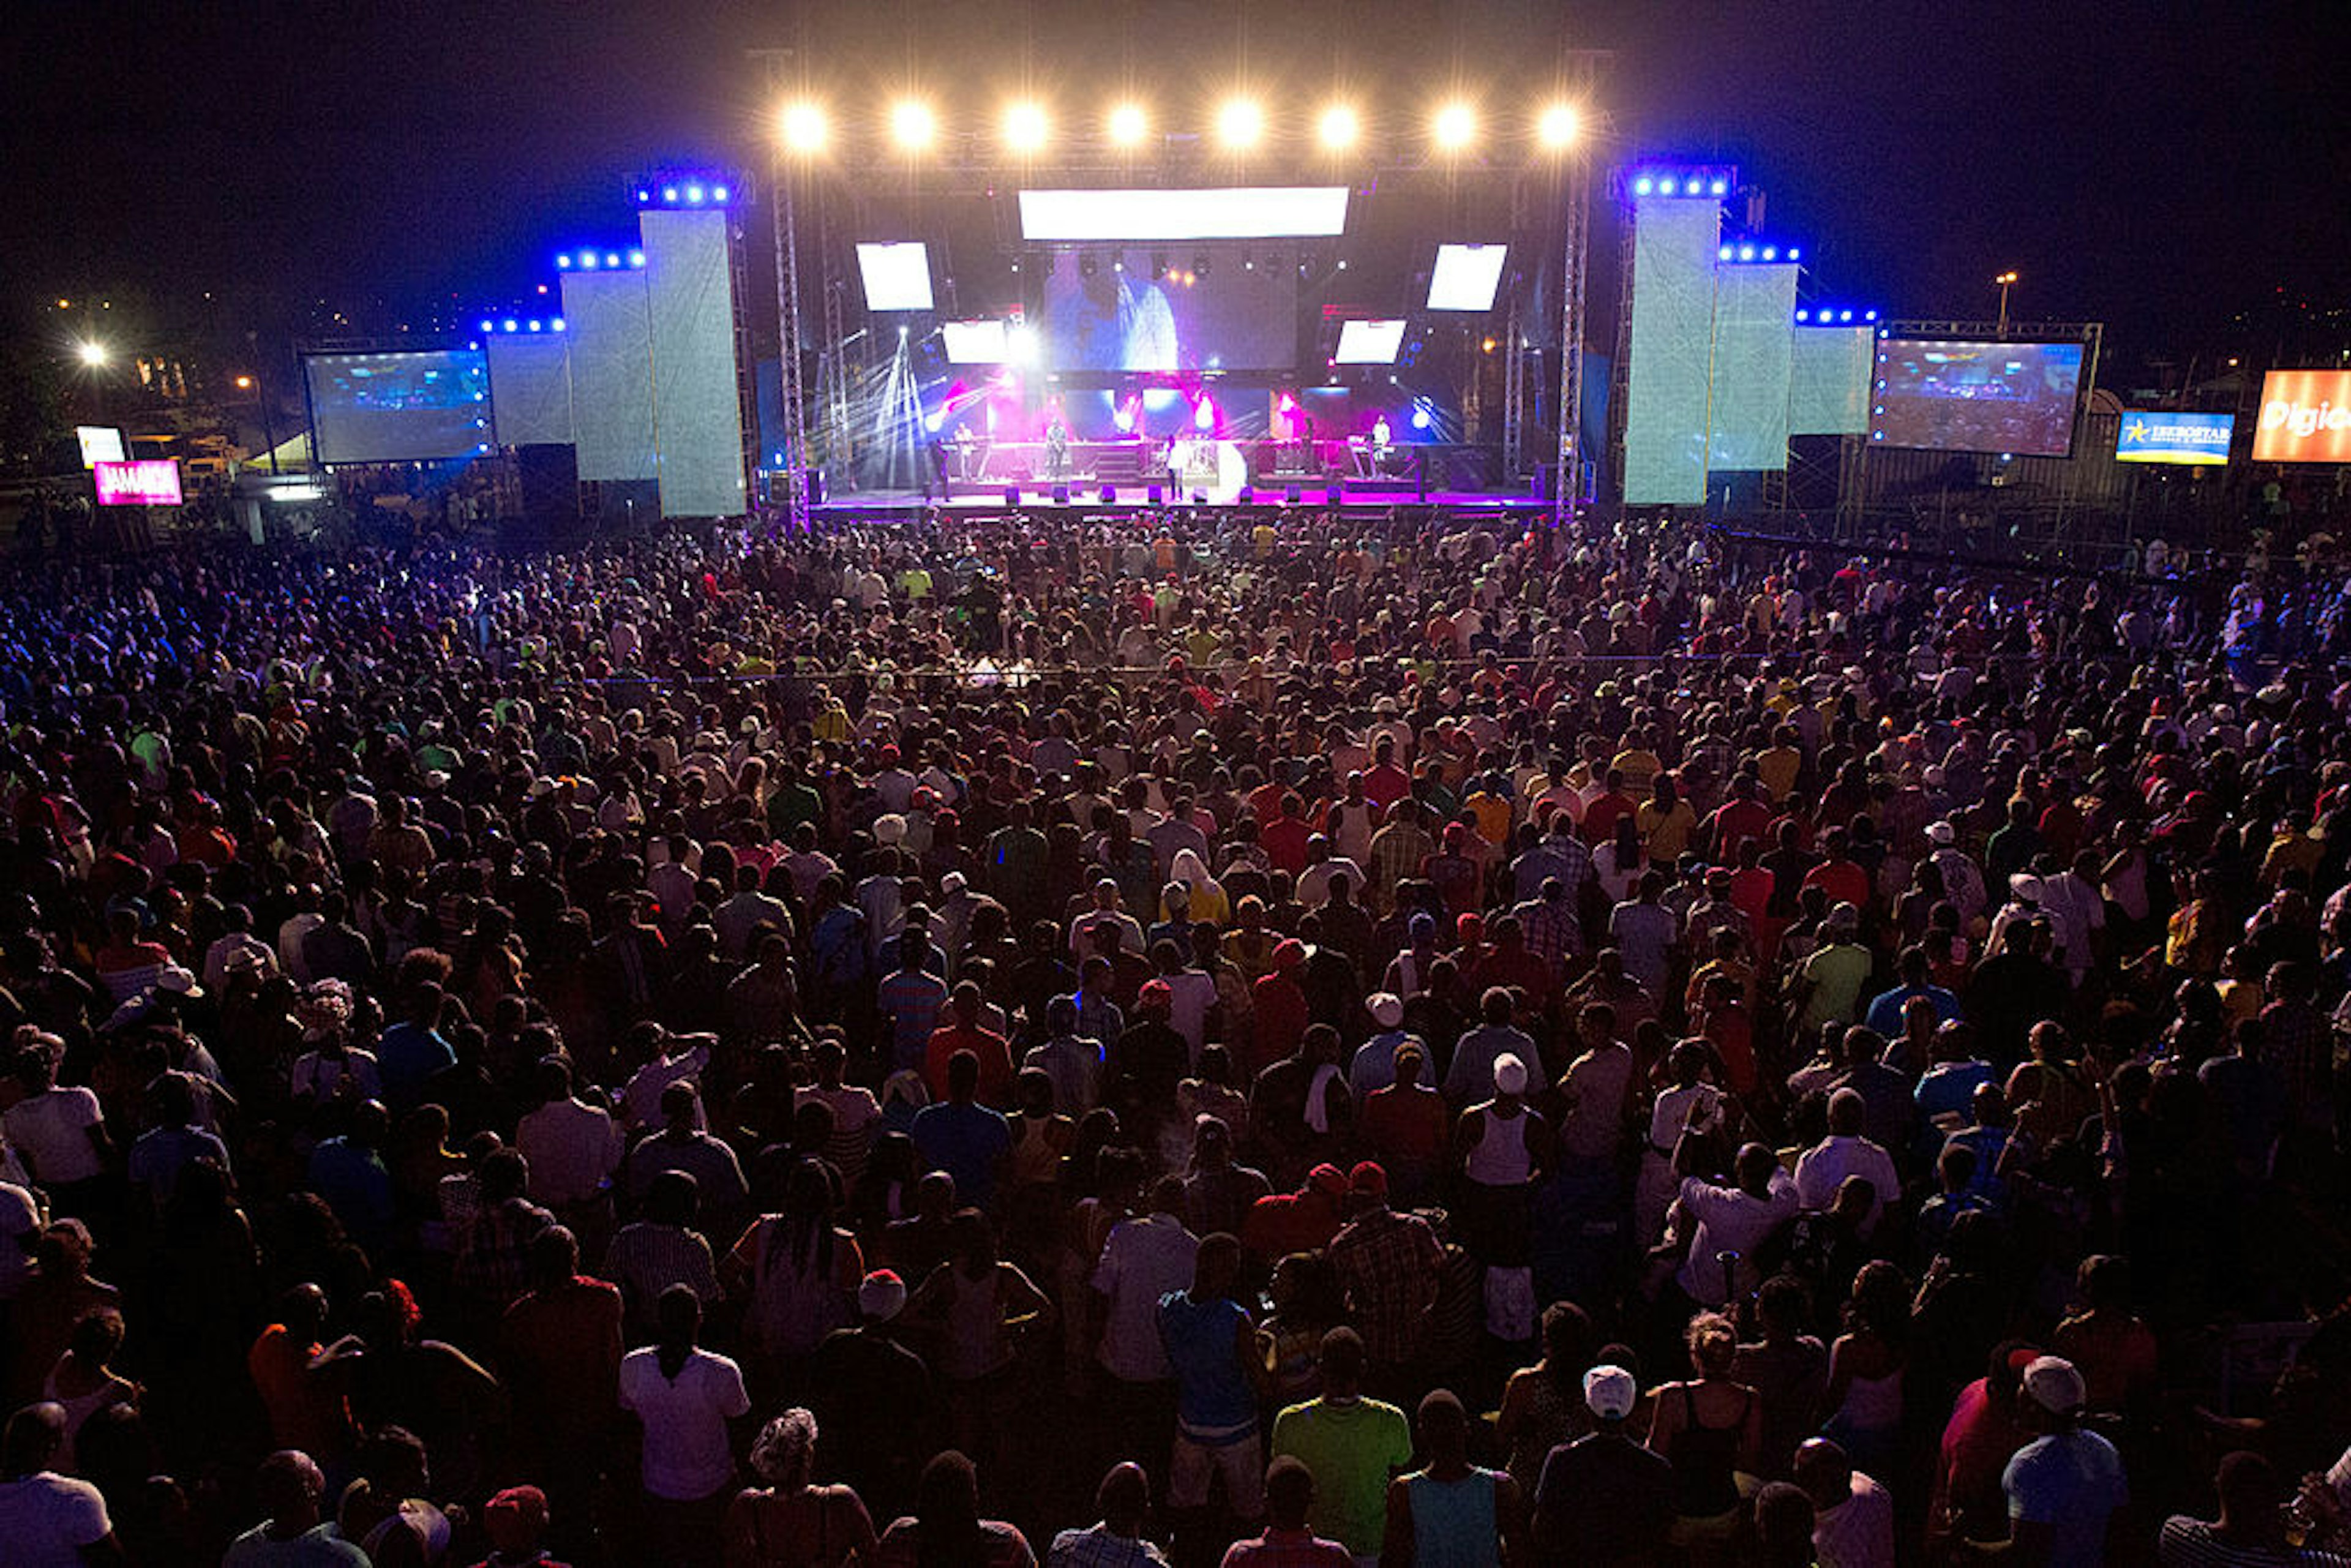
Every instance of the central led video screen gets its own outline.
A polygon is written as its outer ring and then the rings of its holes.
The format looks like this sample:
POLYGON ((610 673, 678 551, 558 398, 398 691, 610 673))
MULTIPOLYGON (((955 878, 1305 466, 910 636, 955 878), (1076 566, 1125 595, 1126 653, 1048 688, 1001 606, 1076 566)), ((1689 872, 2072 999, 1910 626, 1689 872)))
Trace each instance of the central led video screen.
POLYGON ((2083 343, 1946 340, 1886 339, 1878 342, 1869 439, 1886 446, 2063 458, 2070 453, 2084 356, 2083 343))
POLYGON ((319 460, 325 465, 447 460, 488 451, 491 440, 486 356, 479 350, 457 350, 309 355, 304 361, 319 460))
POLYGON ((1179 373, 1216 371, 1287 371, 1294 366, 1297 347, 1296 280, 1288 259, 1259 256, 1251 268, 1238 255, 1217 254, 1205 270, 1190 254, 1162 267, 1149 253, 1127 250, 1120 256, 1107 251, 1058 256, 1046 283, 1043 333, 1050 369, 1059 371, 1179 373))

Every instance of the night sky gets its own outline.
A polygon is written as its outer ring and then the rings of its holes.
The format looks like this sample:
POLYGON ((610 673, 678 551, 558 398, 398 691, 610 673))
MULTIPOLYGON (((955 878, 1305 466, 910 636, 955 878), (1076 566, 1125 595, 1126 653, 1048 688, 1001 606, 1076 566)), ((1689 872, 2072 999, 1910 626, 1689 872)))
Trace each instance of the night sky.
POLYGON ((454 292, 468 304, 520 294, 560 242, 626 235, 625 173, 666 163, 756 162, 769 116, 750 47, 802 47, 814 87, 840 110, 922 84, 948 121, 986 120, 1022 86, 1089 124, 1125 83, 1162 123, 1204 123, 1212 102, 1243 79, 1301 126, 1337 86, 1366 108, 1423 123, 1432 104, 1458 88, 1495 116, 1541 104, 1564 44, 1619 51, 1601 94, 1614 122, 1607 155, 1733 159, 1770 194, 1770 230, 1804 245, 1824 295, 1906 315, 1990 316, 1997 270, 2022 272, 2013 310, 2026 319, 2105 319, 2119 352, 2207 347, 2220 324, 2277 288, 2334 305, 2351 293, 2351 98, 2338 82, 2351 47, 2341 5, 2096 5, 2068 0, 1928 5, 1606 3, 1560 9, 1484 0, 1370 0, 1288 5, 820 0, 807 6, 603 0, 562 5, 27 3, 0 53, 0 276, 10 279, 9 318, 52 296, 144 287, 159 299, 216 288, 225 308, 286 321, 298 301, 383 299, 402 315, 454 292))

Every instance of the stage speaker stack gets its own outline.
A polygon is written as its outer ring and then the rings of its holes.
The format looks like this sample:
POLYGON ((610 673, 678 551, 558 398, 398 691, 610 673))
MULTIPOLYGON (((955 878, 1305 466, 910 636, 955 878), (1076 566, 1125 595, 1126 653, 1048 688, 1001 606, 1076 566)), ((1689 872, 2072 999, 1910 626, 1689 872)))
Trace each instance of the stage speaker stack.
POLYGON ((1052 486, 1051 500, 1056 505, 1067 506, 1070 498, 1069 487, 1066 484, 1057 483, 1052 486))
POLYGON ((1117 493, 1115 486, 1111 485, 1103 485, 1100 491, 1100 499, 1104 506, 1112 506, 1116 504, 1117 493))
POLYGON ((1302 503, 1302 491, 1301 486, 1293 484, 1287 487, 1284 496, 1284 505, 1295 507, 1302 503))
POLYGON ((1005 486, 1003 498, 1005 506, 1017 507, 1019 503, 1020 490, 1017 484, 1009 484, 1005 486))
POLYGON ((576 447, 569 444, 528 444, 517 448, 517 467, 520 495, 520 517, 505 519, 500 531, 500 544, 507 549, 538 548, 577 533, 580 517, 576 447))
POLYGON ((1146 496, 1148 504, 1155 507, 1164 505, 1165 497, 1165 488, 1161 484, 1154 483, 1147 486, 1146 496))

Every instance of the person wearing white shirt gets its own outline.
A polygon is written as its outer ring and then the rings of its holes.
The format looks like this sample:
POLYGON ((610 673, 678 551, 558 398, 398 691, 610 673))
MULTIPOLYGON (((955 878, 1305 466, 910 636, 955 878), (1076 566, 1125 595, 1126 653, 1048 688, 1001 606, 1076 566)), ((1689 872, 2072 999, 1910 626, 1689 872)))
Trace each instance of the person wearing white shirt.
POLYGON ((620 1166, 624 1148, 622 1133, 608 1111, 574 1098, 569 1066, 559 1058, 549 1058, 538 1064, 538 1085, 543 1103, 518 1120, 515 1145, 528 1163, 531 1199, 559 1213, 598 1197, 620 1166))
POLYGON ((1165 1176, 1153 1189, 1152 1211, 1113 1226, 1092 1277, 1092 1289, 1101 1298, 1103 1324, 1097 1353, 1098 1364, 1113 1377, 1126 1384, 1157 1384, 1173 1376, 1157 1326, 1157 1309, 1164 1296, 1189 1288, 1198 1243, 1181 1220, 1184 1199, 1181 1179, 1165 1176))
POLYGON ((1071 954, 1082 956, 1094 950, 1091 934, 1097 926, 1108 925, 1117 931, 1121 947, 1139 955, 1146 951, 1144 934, 1139 922, 1119 907, 1119 885, 1113 877, 1098 878, 1093 889, 1093 907, 1071 921, 1067 944, 1071 954))
POLYGON ((1717 1310, 1758 1288, 1761 1277, 1754 1256, 1760 1245, 1800 1210, 1795 1184, 1769 1147, 1750 1142, 1740 1149, 1735 1162, 1736 1186, 1719 1186, 1695 1175, 1684 1176, 1677 1197, 1683 1226, 1690 1228, 1691 1241, 1676 1276, 1678 1285, 1692 1300, 1717 1310), (1728 1253, 1733 1260, 1728 1281, 1719 1260, 1728 1253))
MULTIPOLYGON (((619 1406, 637 1416, 643 1428, 640 1477, 664 1536, 686 1552, 718 1544, 719 1505, 733 1492, 737 1477, 727 1423, 748 1413, 750 1403, 739 1366, 730 1358, 696 1347, 702 1307, 691 1286, 677 1283, 664 1291, 658 1301, 656 1343, 623 1357, 618 1380, 619 1406)), ((713 1552, 694 1561, 715 1559, 713 1552)))
MULTIPOLYGON (((640 1048, 649 1057, 632 1075, 622 1092, 622 1109, 626 1126, 657 1128, 664 1123, 661 1108, 662 1093, 674 1082, 695 1079, 709 1064, 717 1037, 708 1034, 669 1034, 657 1024, 639 1026, 651 1030, 650 1041, 640 1048)), ((697 1131, 704 1130, 705 1124, 698 1101, 692 1126, 697 1131)))
POLYGON ((1813 1549, 1818 1568, 1893 1568, 1896 1562, 1894 1510, 1890 1492, 1876 1480, 1853 1469, 1849 1458, 1835 1442, 1815 1437, 1801 1444, 1793 1460, 1793 1481, 1811 1498, 1814 1510, 1813 1549))
POLYGON ((89 1482, 58 1475, 50 1468, 63 1445, 66 1430, 66 1410, 55 1402, 41 1402, 24 1406, 10 1417, 0 1441, 0 1544, 10 1568, 78 1568, 89 1563, 119 1561, 120 1552, 101 1493, 89 1482))
POLYGON ((1792 1178, 1802 1208, 1818 1211, 1829 1207, 1839 1187, 1848 1177, 1858 1176, 1869 1182, 1873 1195, 1870 1208, 1859 1229, 1865 1241, 1874 1233, 1888 1202, 1900 1194, 1900 1179, 1888 1152, 1861 1134, 1867 1116, 1865 1097, 1851 1088, 1840 1088, 1831 1095, 1828 1104, 1829 1135, 1799 1157, 1792 1178))

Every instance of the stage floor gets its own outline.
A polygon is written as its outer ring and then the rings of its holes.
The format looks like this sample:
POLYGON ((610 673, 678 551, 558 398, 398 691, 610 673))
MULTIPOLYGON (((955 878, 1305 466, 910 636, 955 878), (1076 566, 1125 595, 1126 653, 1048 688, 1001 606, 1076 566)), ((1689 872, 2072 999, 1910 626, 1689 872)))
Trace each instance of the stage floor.
POLYGON ((1366 516, 1388 513, 1399 507, 1424 507, 1490 516, 1551 514, 1553 503, 1545 497, 1486 492, 1431 491, 1425 497, 1410 489, 1386 490, 1270 487, 1252 492, 1248 499, 1210 500, 1171 496, 1154 507, 1139 487, 1116 486, 1115 498, 1105 502, 1098 487, 1066 486, 1066 500, 1055 500, 1053 486, 1020 486, 1017 503, 1007 498, 1007 486, 961 492, 942 502, 915 491, 869 492, 832 497, 810 508, 814 520, 841 523, 860 520, 911 521, 940 507, 955 515, 977 517, 1033 511, 1076 515, 1127 515, 1144 510, 1238 510, 1276 514, 1290 510, 1333 511, 1366 516))

